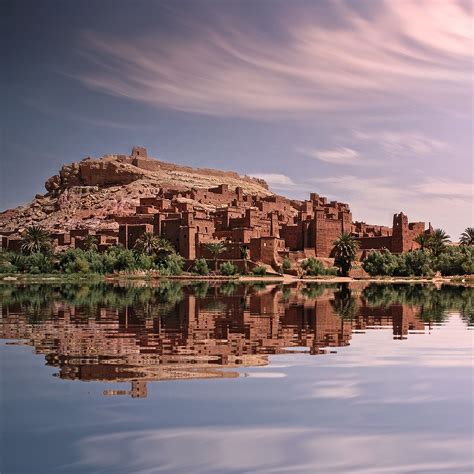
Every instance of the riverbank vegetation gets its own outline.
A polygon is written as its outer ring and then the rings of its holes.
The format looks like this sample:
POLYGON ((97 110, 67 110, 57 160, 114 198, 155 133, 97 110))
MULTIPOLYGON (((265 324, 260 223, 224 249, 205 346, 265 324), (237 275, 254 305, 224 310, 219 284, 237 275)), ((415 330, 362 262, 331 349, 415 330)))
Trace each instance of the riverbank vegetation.
POLYGON ((421 276, 432 276, 438 273, 443 276, 466 275, 474 275, 474 246, 472 238, 474 233, 472 228, 468 228, 462 235, 460 245, 449 245, 449 237, 442 230, 438 229, 430 236, 422 234, 415 240, 420 244, 420 249, 402 254, 393 254, 388 251, 378 251, 370 252, 362 263, 362 267, 370 276, 391 276, 398 277, 421 276))
MULTIPOLYGON (((207 249, 212 258, 210 262, 205 259, 198 259, 187 268, 184 260, 175 250, 169 241, 149 233, 144 233, 137 241, 133 249, 127 249, 119 245, 109 247, 105 252, 99 252, 95 236, 88 236, 83 243, 83 249, 69 249, 55 253, 48 234, 40 228, 32 227, 26 230, 20 253, 6 251, 0 252, 0 274, 53 275, 79 276, 83 275, 138 274, 147 274, 151 276, 178 276, 183 275, 235 277, 241 273, 257 277, 269 276, 268 268, 261 266, 255 266, 247 271, 248 259, 241 270, 234 262, 218 261, 218 256, 226 250, 222 242, 208 244, 207 249)), ((421 248, 402 254, 393 254, 386 250, 370 252, 362 262, 362 268, 372 277, 431 277, 438 273, 443 276, 470 275, 474 274, 474 228, 467 228, 461 237, 459 246, 449 245, 449 236, 443 231, 437 228, 432 235, 422 234, 416 239, 421 248)), ((321 261, 315 258, 308 258, 298 263, 299 276, 312 277, 324 277, 347 276, 355 262, 358 251, 358 241, 349 234, 342 234, 334 243, 334 267, 327 268, 321 261)), ((293 270, 291 261, 285 256, 279 272, 283 274, 293 270)))

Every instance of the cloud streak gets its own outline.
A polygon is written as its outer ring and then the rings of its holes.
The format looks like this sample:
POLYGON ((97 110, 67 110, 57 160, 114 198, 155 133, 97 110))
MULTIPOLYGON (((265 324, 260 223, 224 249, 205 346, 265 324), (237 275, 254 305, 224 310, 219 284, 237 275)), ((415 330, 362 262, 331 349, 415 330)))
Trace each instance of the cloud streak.
POLYGON ((420 156, 446 150, 447 148, 446 144, 438 140, 427 137, 420 133, 408 132, 396 132, 387 130, 370 132, 354 130, 352 134, 355 139, 362 141, 374 143, 387 153, 398 155, 404 155, 408 154, 420 156))
POLYGON ((327 163, 339 165, 365 165, 370 163, 366 160, 363 160, 358 152, 353 149, 345 147, 337 147, 337 148, 326 150, 321 150, 302 148, 296 150, 300 153, 311 158, 327 163))
POLYGON ((310 4, 301 4, 298 15, 287 14, 288 22, 272 35, 233 17, 223 17, 221 22, 210 22, 205 26, 193 24, 184 36, 165 36, 158 34, 137 36, 133 41, 92 33, 84 35, 80 50, 95 65, 92 71, 79 74, 79 79, 90 87, 112 95, 129 98, 159 107, 215 116, 263 118, 290 118, 321 111, 364 109, 374 106, 397 106, 402 101, 409 103, 414 101, 437 102, 442 98, 464 97, 471 79, 472 32, 470 7, 460 0, 446 0, 438 2, 432 0, 400 1, 379 1, 369 18, 351 8, 343 1, 329 4, 341 22, 329 26, 310 4))

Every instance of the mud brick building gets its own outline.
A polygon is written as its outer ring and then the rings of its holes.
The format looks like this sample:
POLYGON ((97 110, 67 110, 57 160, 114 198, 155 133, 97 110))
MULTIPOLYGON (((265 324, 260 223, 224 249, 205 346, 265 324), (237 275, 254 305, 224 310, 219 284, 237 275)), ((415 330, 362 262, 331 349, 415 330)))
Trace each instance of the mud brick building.
MULTIPOLYGON (((190 185, 177 187, 161 186, 135 186, 139 193, 138 205, 127 204, 127 213, 118 202, 119 211, 103 215, 111 227, 107 229, 91 227, 65 230, 57 229, 51 234, 55 245, 60 248, 74 247, 83 248, 87 235, 95 235, 99 250, 105 250, 110 246, 119 243, 128 248, 133 248, 138 238, 147 231, 167 239, 186 260, 192 261, 198 258, 211 258, 205 247, 210 242, 223 241, 227 250, 219 257, 224 260, 242 261, 244 256, 257 264, 279 265, 286 256, 294 261, 310 257, 333 258, 333 243, 343 231, 352 233, 359 241, 361 259, 370 251, 385 249, 397 254, 418 248, 414 240, 420 233, 433 231, 430 225, 426 230, 424 222, 410 222, 404 213, 394 214, 392 228, 354 221, 348 204, 330 200, 316 193, 311 193, 308 200, 291 200, 282 196, 271 194, 266 184, 254 178, 241 177, 235 173, 208 169, 214 180, 230 180, 241 185, 232 186, 225 182, 212 187, 194 187, 190 185), (256 185, 261 192, 251 191, 256 185)), ((134 147, 130 155, 107 155, 98 160, 86 159, 63 168, 60 174, 49 179, 46 184, 51 196, 58 195, 59 208, 75 195, 72 191, 85 188, 90 195, 115 185, 114 193, 118 193, 125 183, 136 182, 148 173, 191 173, 193 177, 206 175, 206 170, 179 166, 149 158, 146 148, 134 147)), ((18 251, 22 243, 18 235, 1 231, 3 247, 18 251)), ((90 212, 82 211, 86 220, 90 212)))

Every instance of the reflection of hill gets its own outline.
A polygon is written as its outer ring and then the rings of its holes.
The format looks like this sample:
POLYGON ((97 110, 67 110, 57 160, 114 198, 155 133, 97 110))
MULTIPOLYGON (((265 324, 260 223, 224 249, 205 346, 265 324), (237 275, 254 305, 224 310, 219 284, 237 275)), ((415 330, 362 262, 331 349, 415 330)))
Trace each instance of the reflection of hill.
POLYGON ((131 391, 107 391, 108 395, 125 394, 135 396, 146 396, 146 381, 199 378, 236 377, 238 372, 218 370, 224 368, 266 365, 268 355, 281 353, 292 347, 304 346, 311 355, 324 353, 326 347, 349 346, 353 330, 392 326, 394 338, 406 338, 409 330, 423 330, 426 307, 440 311, 440 302, 448 301, 454 308, 473 293, 447 291, 443 298, 444 289, 426 292, 425 287, 374 285, 355 291, 346 286, 335 288, 307 286, 289 288, 274 286, 258 291, 246 285, 233 285, 231 290, 217 286, 172 284, 168 282, 157 287, 119 288, 109 285, 85 287, 70 287, 39 286, 22 288, 2 287, 2 338, 22 339, 46 356, 47 364, 59 368, 58 376, 67 379, 133 382, 131 391))

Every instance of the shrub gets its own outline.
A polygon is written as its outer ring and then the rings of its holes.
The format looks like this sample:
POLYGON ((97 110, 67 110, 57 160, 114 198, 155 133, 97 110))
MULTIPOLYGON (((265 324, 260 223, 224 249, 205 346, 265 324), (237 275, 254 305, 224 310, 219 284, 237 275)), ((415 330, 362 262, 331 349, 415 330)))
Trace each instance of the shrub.
POLYGON ((389 252, 383 252, 375 251, 369 253, 367 257, 364 260, 362 264, 363 269, 368 273, 373 276, 377 275, 380 276, 389 276, 393 275, 399 264, 397 257, 389 252))
POLYGON ((414 250, 416 251, 409 252, 405 254, 401 254, 398 258, 400 264, 396 271, 396 273, 399 268, 404 275, 401 276, 430 276, 434 274, 431 264, 431 257, 429 253, 425 251, 419 250, 414 250))
POLYGON ((307 276, 315 276, 324 275, 326 274, 324 266, 321 262, 312 257, 302 262, 301 267, 307 276))
POLYGON ((252 273, 253 275, 258 276, 265 276, 266 274, 266 268, 262 266, 257 266, 253 268, 252 273))
POLYGON ((474 247, 464 245, 457 247, 447 247, 444 253, 441 254, 438 258, 434 259, 433 268, 436 271, 440 271, 442 275, 453 275, 474 274, 474 247))
POLYGON ((292 266, 290 259, 287 257, 286 256, 283 260, 282 264, 282 268, 283 272, 290 270, 291 270, 292 266))
POLYGON ((154 268, 155 266, 154 258, 150 255, 137 253, 135 256, 135 263, 136 269, 141 270, 150 270, 154 268))
POLYGON ((178 254, 174 253, 167 256, 159 266, 160 274, 174 276, 181 275, 183 271, 184 259, 178 254))
POLYGON ((220 265, 220 271, 222 275, 228 276, 232 276, 238 274, 238 267, 232 263, 230 262, 225 262, 220 265))
POLYGON ((201 275, 208 275, 209 273, 209 268, 205 259, 197 259, 194 263, 193 270, 196 274, 201 275))
POLYGON ((338 274, 338 268, 336 267, 330 267, 325 269, 325 275, 337 276, 338 274))

